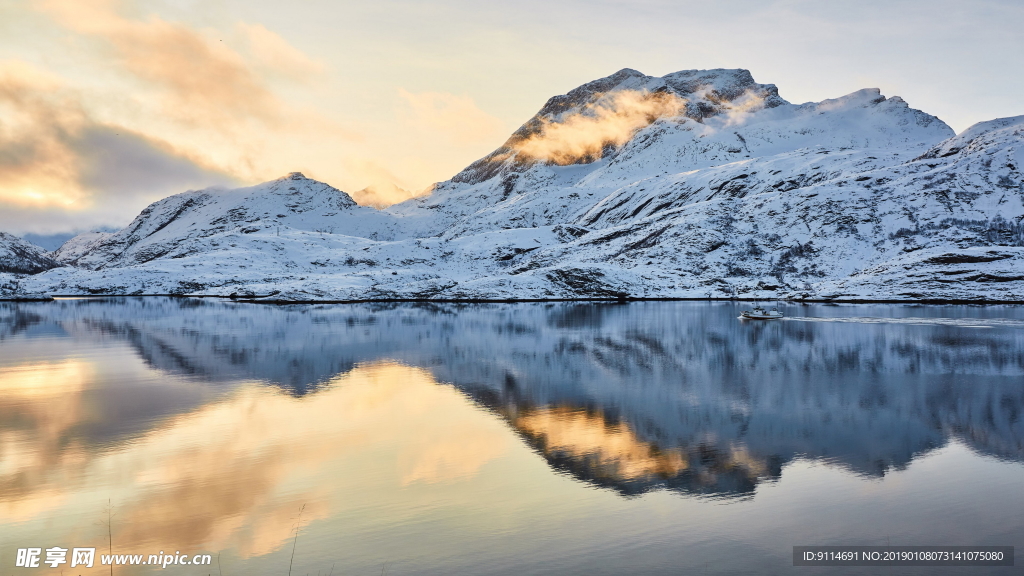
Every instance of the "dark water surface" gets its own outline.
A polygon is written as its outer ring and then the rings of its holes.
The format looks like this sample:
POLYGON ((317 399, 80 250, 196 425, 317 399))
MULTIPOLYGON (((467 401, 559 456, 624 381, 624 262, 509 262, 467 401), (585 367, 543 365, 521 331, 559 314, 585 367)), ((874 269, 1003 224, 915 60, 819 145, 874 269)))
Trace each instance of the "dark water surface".
POLYGON ((793 545, 1012 545, 1024 555, 1024 308, 1008 306, 791 305, 782 307, 788 319, 768 322, 739 321, 742 304, 689 302, 268 306, 193 299, 127 298, 0 304, 0 574, 108 574, 109 568, 14 568, 17 548, 88 547, 147 555, 161 551, 212 554, 213 566, 117 567, 114 574, 288 574, 357 575, 465 574, 1012 574, 1019 568, 878 568, 794 568, 793 545))

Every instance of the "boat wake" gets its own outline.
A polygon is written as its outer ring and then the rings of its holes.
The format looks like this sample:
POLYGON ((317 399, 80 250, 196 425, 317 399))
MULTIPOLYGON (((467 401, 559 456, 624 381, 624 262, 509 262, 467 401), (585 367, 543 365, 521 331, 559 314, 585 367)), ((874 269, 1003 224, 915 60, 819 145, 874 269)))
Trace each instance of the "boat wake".
POLYGON ((931 326, 947 326, 971 328, 1017 328, 1024 329, 1024 320, 1018 319, 996 318, 938 318, 916 317, 895 318, 875 317, 837 317, 833 318, 821 317, 790 317, 786 320, 809 322, 824 322, 870 324, 897 324, 931 326))

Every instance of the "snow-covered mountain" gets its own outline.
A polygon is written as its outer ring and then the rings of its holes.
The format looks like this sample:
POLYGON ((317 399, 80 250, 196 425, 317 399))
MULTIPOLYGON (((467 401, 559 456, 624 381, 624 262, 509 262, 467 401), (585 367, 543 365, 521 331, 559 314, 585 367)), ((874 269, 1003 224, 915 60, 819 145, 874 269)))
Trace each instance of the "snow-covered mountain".
POLYGON ((938 119, 871 88, 817 103, 794 105, 781 98, 775 85, 756 83, 747 70, 690 70, 655 78, 627 69, 552 98, 498 149, 434 188, 432 194, 381 210, 358 206, 344 193, 298 174, 249 188, 187 192, 154 203, 120 233, 76 237, 54 254, 65 266, 25 279, 37 292, 59 293, 270 295, 282 300, 347 300, 395 298, 494 299, 610 297, 778 297, 812 299, 891 299, 1024 300, 1024 116, 981 123, 958 135, 938 119))
POLYGON ((21 274, 36 274, 61 265, 51 257, 45 249, 30 243, 18 237, 0 231, 0 273, 21 274))
POLYGON ((213 190, 191 191, 166 198, 149 206, 127 227, 115 233, 92 233, 76 237, 57 250, 53 255, 64 264, 92 270, 141 265, 161 258, 179 259, 213 250, 220 246, 218 238, 225 232, 276 234, 281 229, 371 238, 388 237, 391 221, 377 210, 358 206, 347 194, 325 184, 310 180, 297 172, 280 179, 257 186, 232 190, 213 190))

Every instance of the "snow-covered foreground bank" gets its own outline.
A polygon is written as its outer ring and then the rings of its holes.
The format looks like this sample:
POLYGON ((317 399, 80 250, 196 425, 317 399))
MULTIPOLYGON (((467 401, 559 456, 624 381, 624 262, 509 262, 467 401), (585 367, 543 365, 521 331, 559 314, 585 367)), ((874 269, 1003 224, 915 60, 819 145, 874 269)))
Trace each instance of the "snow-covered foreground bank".
POLYGON ((940 120, 870 89, 818 103, 788 104, 773 85, 757 84, 746 70, 682 71, 658 79, 627 69, 553 98, 500 148, 434 189, 431 195, 380 210, 359 206, 345 193, 297 173, 246 189, 189 191, 154 203, 121 232, 80 235, 52 254, 47 272, 0 266, 0 298, 32 294, 183 294, 265 296, 278 300, 636 298, 745 298, 1024 301, 1024 116, 980 123, 957 135, 940 120))

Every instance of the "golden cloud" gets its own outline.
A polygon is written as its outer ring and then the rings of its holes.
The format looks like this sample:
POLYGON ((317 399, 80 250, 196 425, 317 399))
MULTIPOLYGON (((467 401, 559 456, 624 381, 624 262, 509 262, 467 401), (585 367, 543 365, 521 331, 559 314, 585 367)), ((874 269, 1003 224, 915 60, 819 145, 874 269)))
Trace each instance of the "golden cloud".
POLYGON ((79 221, 78 226, 99 224, 114 211, 126 207, 138 209, 155 199, 190 187, 233 183, 235 179, 221 170, 211 167, 203 160, 161 141, 124 127, 97 121, 87 110, 83 95, 46 72, 24 62, 0 61, 0 205, 0 228, 18 227, 32 214, 53 214, 50 225, 67 226, 58 215, 95 211, 98 222, 79 221))
MULTIPOLYGON (((254 120, 271 124, 280 121, 282 105, 250 67, 243 57, 220 42, 188 27, 152 16, 145 20, 134 20, 123 17, 116 10, 117 4, 110 0, 82 0, 74 2, 55 0, 41 0, 37 6, 67 29, 97 39, 108 48, 120 66, 137 78, 158 89, 164 100, 164 113, 184 121, 224 127, 227 121, 236 122, 254 120)), ((280 57, 285 61, 295 58, 290 52, 280 57)), ((275 46, 288 45, 277 36, 275 46)), ((249 34, 262 34, 253 27, 249 34)), ((275 36, 264 33, 262 39, 275 36)))
POLYGON ((534 134, 514 144, 514 151, 527 158, 563 165, 596 160, 602 156, 602 151, 609 146, 620 146, 626 142, 640 129, 649 125, 659 118, 681 115, 688 101, 670 93, 624 90, 605 95, 577 111, 556 119, 542 118, 539 130, 534 134))
POLYGON ((480 109, 470 97, 438 92, 411 93, 400 89, 399 94, 408 107, 408 122, 412 127, 424 130, 432 137, 449 138, 460 144, 476 143, 481 141, 488 142, 502 135, 503 125, 501 121, 480 109))
POLYGON ((261 23, 237 22, 222 31, 156 16, 139 0, 34 0, 32 6, 60 29, 72 32, 63 39, 82 54, 75 60, 82 70, 60 69, 66 80, 45 77, 43 70, 19 71, 10 66, 7 102, 0 102, 2 112, 14 107, 18 112, 0 117, 0 229, 21 232, 58 232, 126 222, 149 202, 176 192, 218 184, 251 184, 297 170, 345 189, 361 204, 382 207, 430 192, 428 185, 458 171, 469 160, 484 155, 505 137, 502 122, 481 110, 471 98, 440 92, 398 91, 394 118, 343 120, 342 112, 313 105, 332 84, 325 66, 261 23), (96 83, 81 79, 83 75, 95 73, 96 83))
POLYGON ((62 27, 75 33, 75 46, 85 52, 83 60, 116 74, 104 85, 84 88, 22 61, 0 62, 0 217, 0 230, 50 232, 126 222, 151 201, 187 189, 265 180, 291 170, 309 170, 305 158, 324 159, 323 149, 358 140, 359 136, 314 111, 287 106, 270 88, 272 78, 303 82, 321 73, 324 67, 261 25, 241 23, 221 38, 211 30, 200 30, 156 17, 129 16, 133 3, 102 0, 71 2, 40 0, 33 5, 62 27), (227 45, 230 39, 240 47, 236 50, 227 45))
POLYGON ((0 61, 0 201, 25 206, 43 207, 48 206, 74 207, 82 202, 86 192, 76 183, 78 167, 77 157, 67 141, 85 125, 86 117, 76 98, 66 91, 58 79, 35 67, 16 61, 0 61))
POLYGON ((299 82, 305 82, 323 72, 324 67, 323 63, 313 60, 291 45, 279 35, 259 24, 252 24, 241 22, 235 26, 242 37, 252 60, 266 70, 299 82))
POLYGON ((503 122, 479 108, 472 98, 443 92, 414 92, 398 89, 399 105, 394 112, 398 130, 387 136, 393 140, 379 150, 388 158, 384 161, 363 154, 349 155, 340 162, 349 178, 368 184, 365 188, 352 193, 352 197, 360 204, 383 207, 428 194, 433 190, 432 184, 449 176, 464 167, 468 159, 478 158, 486 154, 502 141, 506 133, 503 122))
POLYGON ((364 188, 350 193, 351 197, 358 203, 362 205, 382 208, 425 194, 427 190, 419 192, 407 190, 399 184, 403 181, 394 174, 385 166, 379 162, 364 158, 350 157, 342 160, 342 164, 350 177, 370 184, 364 188))

